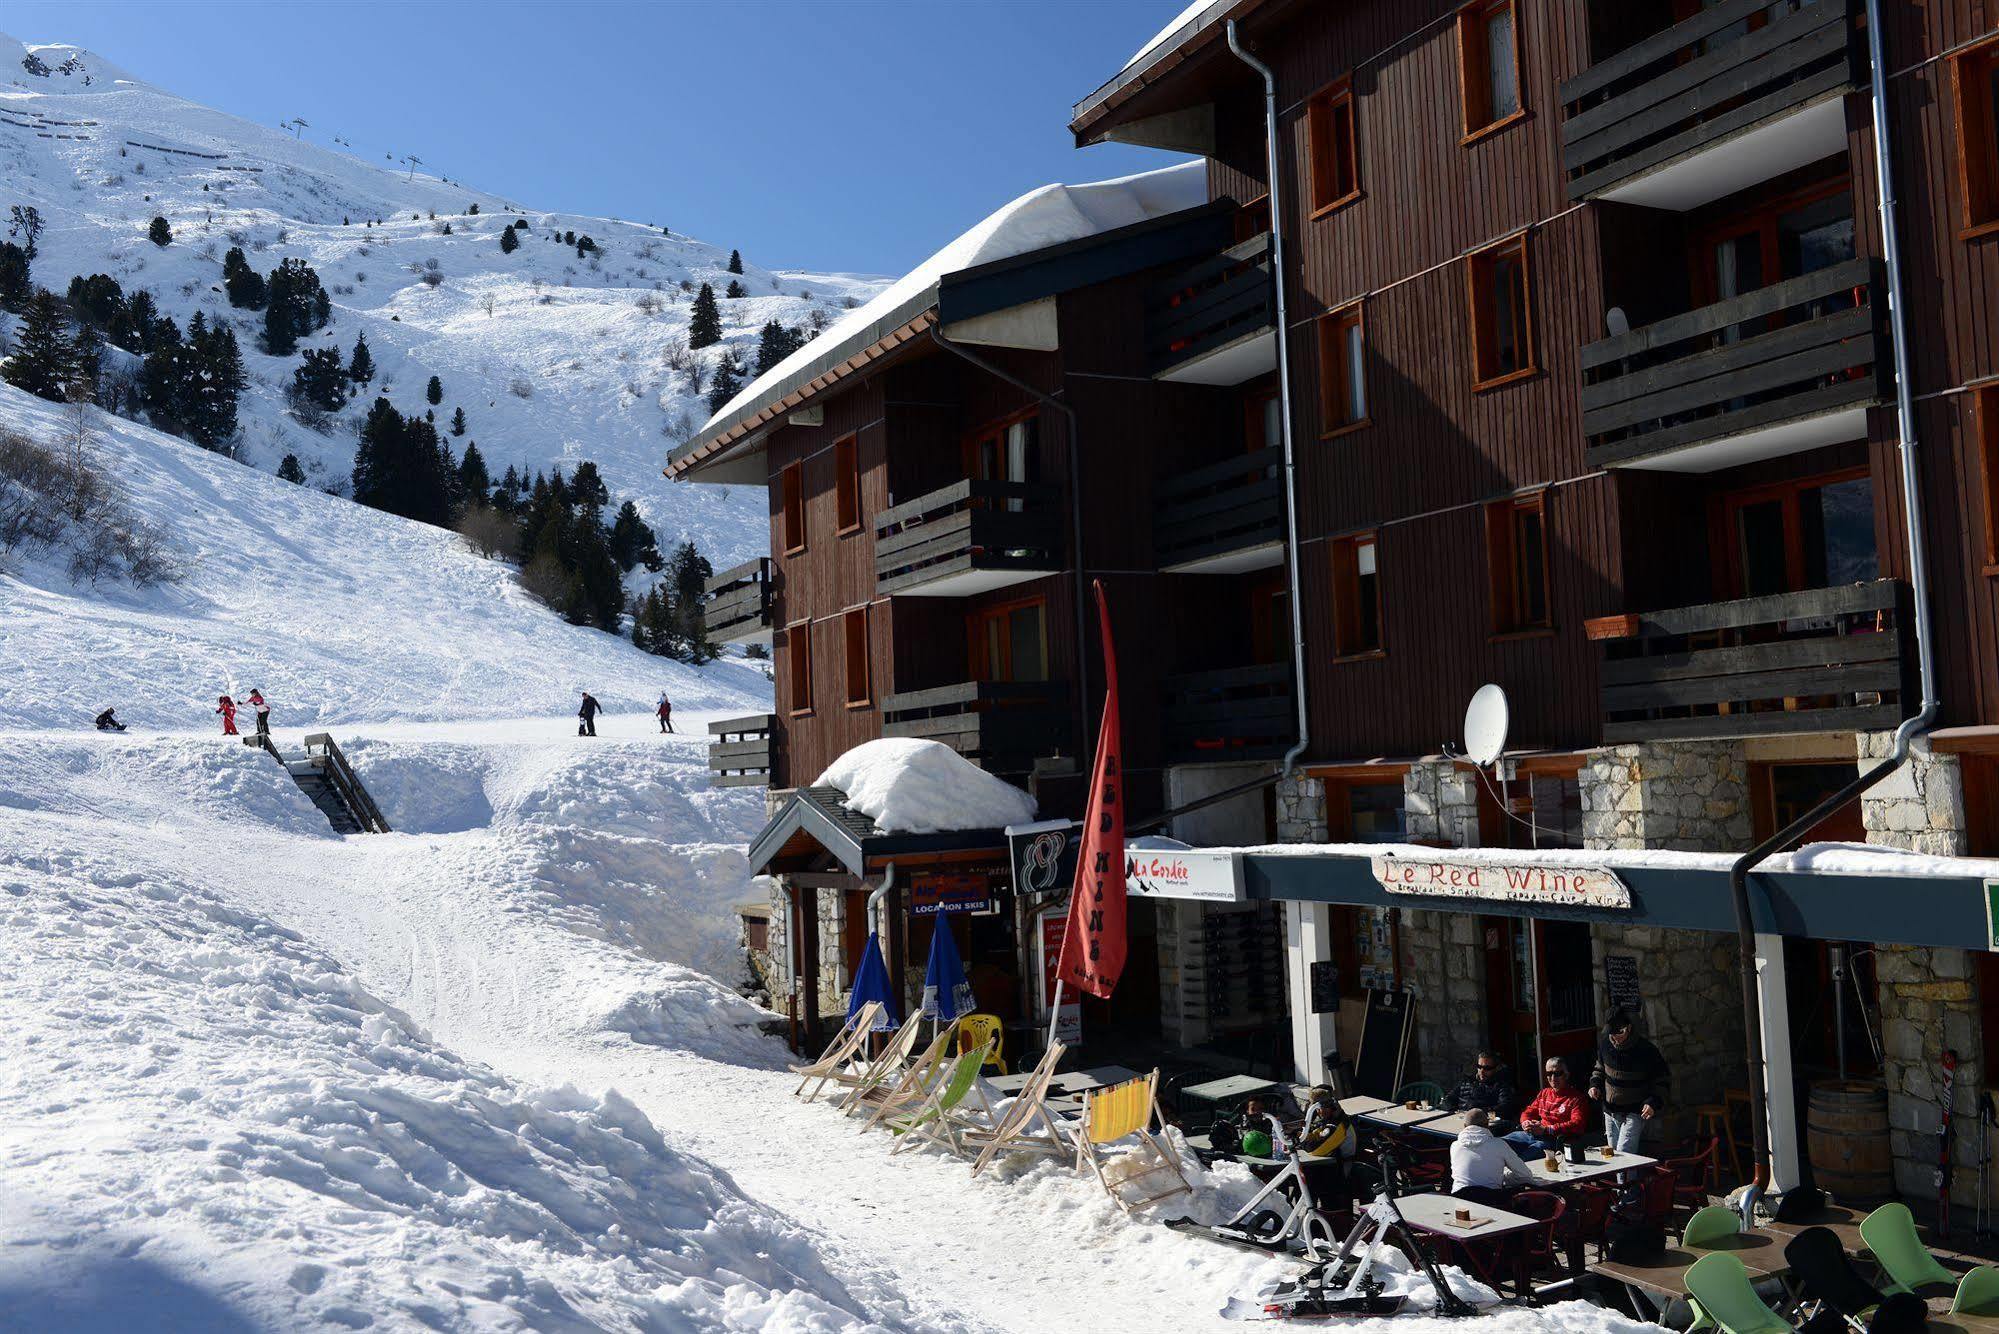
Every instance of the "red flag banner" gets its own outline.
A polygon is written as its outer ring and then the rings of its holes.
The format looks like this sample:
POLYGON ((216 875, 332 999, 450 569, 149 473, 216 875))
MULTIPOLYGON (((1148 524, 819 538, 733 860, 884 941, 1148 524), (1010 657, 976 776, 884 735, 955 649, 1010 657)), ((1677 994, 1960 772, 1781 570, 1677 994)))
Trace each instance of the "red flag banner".
POLYGON ((1076 876, 1057 972, 1059 981, 1101 999, 1109 997, 1121 975, 1127 954, 1125 860, 1118 683, 1110 620, 1101 581, 1093 581, 1103 647, 1106 690, 1089 800, 1076 865, 1076 876))

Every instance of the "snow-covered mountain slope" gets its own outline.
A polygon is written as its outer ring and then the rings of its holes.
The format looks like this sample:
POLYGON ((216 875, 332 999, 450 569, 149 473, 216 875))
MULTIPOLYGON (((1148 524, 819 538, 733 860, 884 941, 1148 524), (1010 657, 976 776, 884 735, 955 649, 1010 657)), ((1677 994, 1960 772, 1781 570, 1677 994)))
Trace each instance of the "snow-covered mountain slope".
MULTIPOLYGON (((683 711, 751 712, 769 707, 769 682, 749 668, 718 661, 698 669, 645 653, 607 632, 569 626, 520 589, 510 567, 477 557, 453 534, 321 494, 93 409, 95 459, 127 486, 136 513, 167 529, 188 560, 183 582, 152 589, 73 583, 60 559, 0 558, 0 728, 75 728, 109 705, 130 725, 149 730, 220 729, 211 715, 217 695, 261 688, 285 725, 340 725, 360 719, 418 721, 544 715, 551 729, 571 729, 580 690, 588 689, 612 712, 648 710, 663 689, 683 711)), ((63 409, 0 384, 0 426, 47 442, 59 437, 63 409)))
MULTIPOLYGON (((672 487, 659 475, 666 449, 708 410, 681 368, 693 291, 705 281, 724 294, 730 247, 662 233, 674 221, 628 222, 556 212, 403 167, 397 157, 417 144, 330 148, 184 100, 75 47, 25 45, 0 33, 0 209, 34 206, 46 222, 32 278, 60 294, 76 274, 109 273, 128 291, 144 287, 183 328, 196 310, 235 323, 252 382, 239 407, 241 457, 267 472, 295 452, 315 485, 345 484, 359 415, 379 392, 406 412, 423 410, 428 378, 442 381, 441 424, 459 407, 496 478, 510 463, 536 470, 594 458, 614 494, 635 498, 664 541, 691 536, 720 568, 767 548, 765 498, 749 488, 672 487), (221 292, 222 257, 236 244, 260 273, 295 255, 313 265, 333 300, 330 326, 300 345, 350 350, 364 333, 379 371, 372 386, 324 436, 290 418, 283 395, 299 358, 261 355, 258 312, 232 309, 221 292), (592 238, 602 253, 586 259, 550 236, 572 232, 592 238), (499 234, 518 217, 530 223, 515 253, 502 253, 499 234), (174 241, 161 249, 145 235, 154 215, 168 219, 174 241)), ((767 269, 744 256, 744 298, 720 301, 726 343, 752 364, 758 331, 767 321, 809 327, 874 294, 880 279, 767 269)), ((720 360, 721 347, 694 354, 706 376, 720 360)), ((303 132, 326 141, 337 125, 303 132)))

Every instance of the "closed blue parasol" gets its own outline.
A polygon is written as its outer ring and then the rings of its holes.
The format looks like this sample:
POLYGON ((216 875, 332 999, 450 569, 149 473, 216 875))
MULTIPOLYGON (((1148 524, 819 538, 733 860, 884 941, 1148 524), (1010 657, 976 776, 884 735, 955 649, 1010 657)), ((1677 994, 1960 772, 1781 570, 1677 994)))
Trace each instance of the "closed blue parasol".
POLYGON ((871 1001, 880 1002, 884 1008, 872 1031, 893 1031, 900 1026, 899 1008, 878 941, 876 933, 870 932, 853 982, 848 1010, 848 1019, 852 1019, 862 1006, 871 1001))
POLYGON ((935 918, 921 1007, 923 1016, 942 1023, 953 1021, 972 1010, 974 1004, 970 986, 964 971, 948 916, 940 914, 935 918))

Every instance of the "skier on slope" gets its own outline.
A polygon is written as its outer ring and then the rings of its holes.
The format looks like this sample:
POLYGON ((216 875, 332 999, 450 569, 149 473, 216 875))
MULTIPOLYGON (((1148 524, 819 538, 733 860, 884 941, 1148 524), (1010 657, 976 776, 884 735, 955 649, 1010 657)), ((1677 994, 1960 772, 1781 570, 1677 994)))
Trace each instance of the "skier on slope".
POLYGON ((96 730, 121 732, 126 730, 125 726, 115 718, 115 708, 107 708, 95 717, 94 723, 96 730))
POLYGON ((257 735, 268 736, 270 732, 269 721, 270 707, 258 688, 253 688, 245 702, 254 709, 257 735))
POLYGON ((225 694, 219 696, 218 708, 214 711, 223 718, 223 736, 239 736, 235 723, 237 705, 229 695, 225 694))
POLYGON ((655 713, 660 723, 660 729, 663 734, 672 734, 674 730, 671 725, 671 715, 672 707, 667 693, 662 690, 655 713))
POLYGON ((600 703, 585 689, 581 696, 581 702, 578 713, 580 721, 578 735, 597 736, 594 719, 601 710, 600 703))

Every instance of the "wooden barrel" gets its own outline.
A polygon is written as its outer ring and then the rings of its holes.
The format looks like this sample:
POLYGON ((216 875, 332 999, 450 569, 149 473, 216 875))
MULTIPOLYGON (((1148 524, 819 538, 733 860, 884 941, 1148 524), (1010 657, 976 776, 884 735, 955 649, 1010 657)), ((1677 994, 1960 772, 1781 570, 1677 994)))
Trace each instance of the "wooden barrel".
POLYGON ((1817 1185, 1842 1202, 1881 1199, 1893 1194, 1893 1163, 1890 1142, 1886 1088, 1875 1083, 1828 1081, 1813 1084, 1809 1092, 1807 1122, 1807 1148, 1817 1185))

